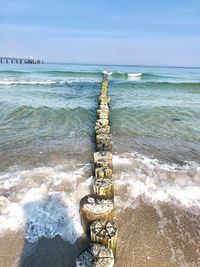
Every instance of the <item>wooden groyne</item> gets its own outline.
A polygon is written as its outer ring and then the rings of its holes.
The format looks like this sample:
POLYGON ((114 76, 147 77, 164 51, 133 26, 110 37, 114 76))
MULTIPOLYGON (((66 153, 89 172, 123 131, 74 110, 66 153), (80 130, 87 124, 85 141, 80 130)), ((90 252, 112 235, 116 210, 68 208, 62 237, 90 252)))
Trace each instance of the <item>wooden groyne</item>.
POLYGON ((90 249, 84 252, 76 259, 76 266, 78 267, 82 266, 87 267, 97 266, 101 267, 112 267, 114 264, 114 258, 117 246, 117 228, 114 221, 114 183, 112 179, 113 168, 112 157, 112 135, 110 134, 109 115, 109 108, 110 98, 107 93, 108 89, 108 76, 104 73, 99 100, 99 104, 97 112, 98 117, 95 128, 96 138, 96 151, 94 154, 94 175, 93 188, 91 194, 82 198, 80 202, 80 213, 83 227, 91 242, 90 249))
POLYGON ((1 64, 5 63, 9 64, 7 63, 12 63, 12 64, 14 63, 19 64, 17 63, 22 64, 43 64, 43 61, 39 59, 28 58, 24 58, 8 57, 0 57, 0 62, 1 64))

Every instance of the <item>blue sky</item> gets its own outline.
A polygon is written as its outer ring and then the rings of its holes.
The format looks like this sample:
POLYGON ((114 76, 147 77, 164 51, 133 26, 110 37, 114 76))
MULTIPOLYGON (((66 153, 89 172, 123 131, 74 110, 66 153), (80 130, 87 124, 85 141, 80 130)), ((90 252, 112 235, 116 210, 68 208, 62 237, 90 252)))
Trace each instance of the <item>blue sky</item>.
POLYGON ((188 66, 200 66, 200 0, 142 0, 138 1, 132 0, 108 0, 39 0, 0 0, 0 54, 3 56, 31 56, 51 62, 96 63, 103 63, 143 65, 165 65, 188 66))

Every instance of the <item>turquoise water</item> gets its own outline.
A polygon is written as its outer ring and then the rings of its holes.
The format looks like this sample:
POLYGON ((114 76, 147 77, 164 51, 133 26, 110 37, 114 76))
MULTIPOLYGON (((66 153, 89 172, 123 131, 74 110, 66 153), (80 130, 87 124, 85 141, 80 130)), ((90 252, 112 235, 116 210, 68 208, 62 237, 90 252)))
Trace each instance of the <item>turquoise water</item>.
MULTIPOLYGON (((75 142, 78 150, 82 149, 77 145, 80 141, 85 152, 88 141, 92 147, 94 140, 94 126, 96 118, 97 98, 99 93, 104 66, 96 65, 79 65, 57 64, 31 65, 1 64, 0 69, 0 145, 1 151, 26 151, 43 147, 44 151, 49 149, 49 143, 53 149, 62 150, 66 144, 69 154, 74 152, 75 142)), ((106 66, 109 71, 114 73, 110 76, 109 93, 111 97, 111 124, 114 137, 123 139, 123 147, 133 139, 143 138, 143 142, 151 138, 151 148, 153 137, 158 145, 159 140, 165 140, 166 145, 170 142, 194 142, 198 146, 200 139, 200 69, 193 68, 172 68, 117 66, 106 66), (141 76, 134 78, 127 76, 131 73, 141 73, 141 76)), ((147 141, 144 146, 149 146, 147 141)))

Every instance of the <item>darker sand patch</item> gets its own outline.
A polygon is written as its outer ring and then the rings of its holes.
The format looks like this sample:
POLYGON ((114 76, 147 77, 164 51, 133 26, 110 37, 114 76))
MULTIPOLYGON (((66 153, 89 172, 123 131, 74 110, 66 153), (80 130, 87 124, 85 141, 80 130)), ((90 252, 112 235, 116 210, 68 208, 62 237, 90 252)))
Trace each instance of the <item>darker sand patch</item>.
POLYGON ((24 241, 24 237, 22 232, 10 232, 0 239, 0 266, 3 267, 76 267, 75 261, 77 256, 83 252, 84 250, 88 248, 88 240, 84 237, 80 238, 73 244, 62 240, 60 236, 57 236, 51 239, 43 238, 39 242, 32 243, 24 241))
POLYGON ((27 251, 21 258, 21 262, 19 266, 22 267, 71 267, 76 266, 76 257, 81 253, 88 247, 88 243, 86 239, 84 238, 79 238, 74 245, 61 239, 60 236, 57 236, 51 239, 42 238, 38 243, 36 247, 31 255, 26 255, 27 251))

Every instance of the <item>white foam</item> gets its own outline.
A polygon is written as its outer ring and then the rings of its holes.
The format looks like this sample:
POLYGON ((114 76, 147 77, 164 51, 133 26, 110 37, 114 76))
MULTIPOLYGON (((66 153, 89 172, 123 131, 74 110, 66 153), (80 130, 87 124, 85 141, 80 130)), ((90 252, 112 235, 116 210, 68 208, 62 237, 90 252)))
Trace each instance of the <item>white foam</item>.
POLYGON ((128 73, 128 80, 131 80, 136 81, 141 79, 142 73, 128 73))
POLYGON ((57 83, 55 82, 57 81, 47 80, 30 80, 32 81, 28 80, 0 80, 0 85, 20 85, 18 84, 25 85, 49 85, 57 83))
POLYGON ((125 191, 123 196, 118 195, 119 205, 121 208, 130 207, 134 207, 138 198, 141 197, 147 202, 156 203, 160 201, 165 202, 170 202, 188 209, 195 214, 200 214, 200 165, 193 163, 188 163, 184 166, 182 166, 163 164, 158 161, 143 157, 135 153, 130 155, 128 159, 126 155, 122 155, 121 158, 114 156, 113 162, 116 172, 121 172, 116 177, 116 188, 118 192, 125 191), (123 162, 125 163, 123 168, 123 162))
POLYGON ((113 160, 113 164, 116 165, 131 165, 131 161, 133 160, 130 159, 125 157, 121 157, 118 155, 114 155, 113 160))
POLYGON ((85 172, 90 166, 87 165, 74 171, 67 172, 64 165, 59 165, 54 168, 49 167, 37 168, 30 170, 14 171, 0 176, 1 185, 2 190, 12 192, 14 187, 15 193, 10 199, 5 197, 0 197, 0 205, 1 209, 0 220, 0 234, 5 234, 8 230, 16 231, 25 229, 25 238, 30 242, 34 242, 38 240, 42 237, 51 238, 56 235, 60 235, 65 240, 73 243, 84 233, 81 225, 79 211, 79 202, 82 197, 89 193, 89 187, 91 183, 91 178, 87 179, 84 176, 85 172))
POLYGON ((94 79, 90 78, 70 78, 68 79, 56 79, 52 80, 48 79, 42 80, 8 80, 6 79, 0 80, 0 85, 50 85, 61 84, 59 85, 70 84, 76 82, 78 82, 99 83, 99 80, 94 79))
POLYGON ((69 193, 59 192, 55 192, 46 194, 46 198, 39 201, 35 203, 33 202, 28 202, 24 203, 23 207, 26 212, 25 213, 26 220, 25 233, 26 239, 32 242, 36 241, 43 236, 47 238, 51 238, 58 234, 65 240, 74 243, 78 237, 83 234, 83 230, 81 226, 80 220, 79 209, 78 204, 76 199, 73 195, 69 193))

